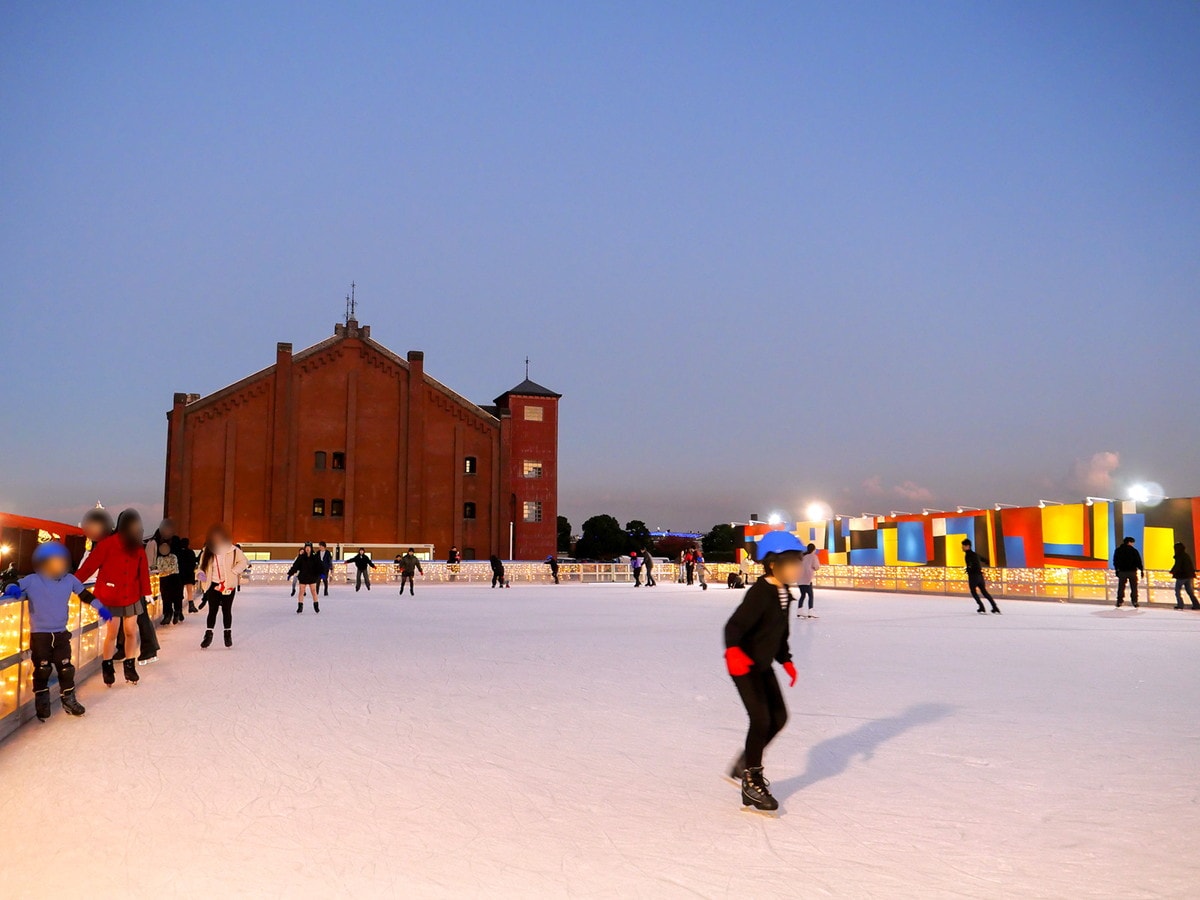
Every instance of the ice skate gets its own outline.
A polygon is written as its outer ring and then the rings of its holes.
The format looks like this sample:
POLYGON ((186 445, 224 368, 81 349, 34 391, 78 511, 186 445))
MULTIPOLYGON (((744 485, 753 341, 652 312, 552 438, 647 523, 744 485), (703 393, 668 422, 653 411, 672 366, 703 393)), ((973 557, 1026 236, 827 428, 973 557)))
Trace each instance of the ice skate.
POLYGON ((76 717, 84 715, 86 711, 82 704, 79 703, 75 696, 73 689, 62 692, 61 703, 63 711, 69 715, 76 717))
POLYGON ((1001 614, 1001 610, 997 607, 993 606, 991 610, 992 615, 993 614, 997 614, 997 615, 1001 614))
POLYGON ((981 607, 977 608, 977 613, 981 615, 987 615, 987 612, 985 608, 981 607))
POLYGON ((188 603, 188 614, 197 614, 198 610, 194 602, 189 600, 188 603))
POLYGON ((319 602, 318 602, 314 600, 313 604, 314 612, 319 614, 320 610, 319 602))
POLYGON ((104 660, 102 663, 102 676, 103 682, 106 686, 111 688, 115 682, 115 668, 113 660, 104 660))
POLYGON ((204 635, 200 646, 202 649, 206 649, 211 645, 213 638, 213 631, 207 628, 204 635))
POLYGON ((297 606, 296 613, 300 615, 303 611, 303 602, 299 602, 297 606))
POLYGON ((769 792, 769 783, 763 775, 763 767, 744 769, 741 783, 743 807, 762 812, 773 812, 778 810, 778 802, 769 792))
POLYGON ((232 634, 230 629, 224 629, 224 645, 228 648, 233 647, 232 634))
POLYGON ((35 710, 37 718, 41 721, 48 719, 51 714, 51 702, 48 688, 35 692, 35 710))
POLYGON ((164 627, 172 624, 172 620, 169 614, 164 615, 159 624, 159 627, 164 627))
POLYGON ((135 660, 131 659, 126 659, 123 663, 123 674, 126 682, 136 686, 140 679, 137 669, 135 660))

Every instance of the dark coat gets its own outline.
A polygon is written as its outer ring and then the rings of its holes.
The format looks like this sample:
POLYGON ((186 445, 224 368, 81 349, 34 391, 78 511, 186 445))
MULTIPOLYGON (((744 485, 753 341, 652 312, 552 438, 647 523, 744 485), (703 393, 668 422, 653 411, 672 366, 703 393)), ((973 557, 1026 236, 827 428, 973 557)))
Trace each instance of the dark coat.
POLYGON ((739 646, 759 669, 769 668, 772 660, 782 663, 790 662, 788 608, 781 604, 779 588, 768 581, 765 576, 761 576, 746 592, 741 603, 726 623, 724 635, 726 648, 739 646))
POLYGON ((320 582, 325 572, 324 564, 319 554, 315 552, 308 554, 301 552, 288 571, 287 577, 297 576, 300 584, 316 584, 320 582))
POLYGON ((1140 553, 1134 545, 1122 543, 1115 551, 1113 557, 1113 568, 1117 571, 1144 571, 1143 561, 1140 553))
POLYGON ((1196 573, 1196 568, 1194 562, 1189 554, 1184 550, 1176 552, 1174 557, 1175 563, 1170 573, 1175 579, 1190 579, 1195 577, 1196 573))

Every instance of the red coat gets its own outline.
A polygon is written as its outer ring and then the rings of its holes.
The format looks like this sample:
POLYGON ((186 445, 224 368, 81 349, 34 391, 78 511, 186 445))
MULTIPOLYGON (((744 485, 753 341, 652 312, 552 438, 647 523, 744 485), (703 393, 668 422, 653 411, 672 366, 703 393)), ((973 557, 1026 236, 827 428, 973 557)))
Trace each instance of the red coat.
POLYGON ((85 582, 95 573, 97 579, 92 592, 107 607, 123 607, 136 603, 151 593, 148 562, 144 548, 140 544, 134 549, 128 549, 119 533, 108 536, 95 545, 75 574, 80 581, 85 582))

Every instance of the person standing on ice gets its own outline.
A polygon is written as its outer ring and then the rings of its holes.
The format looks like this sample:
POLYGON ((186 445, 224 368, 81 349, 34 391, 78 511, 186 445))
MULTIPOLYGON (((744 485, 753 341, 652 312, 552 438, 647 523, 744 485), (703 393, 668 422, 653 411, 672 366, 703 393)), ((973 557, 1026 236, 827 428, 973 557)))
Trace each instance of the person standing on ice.
POLYGON ((788 586, 798 580, 804 548, 795 535, 785 531, 771 531, 757 542, 756 554, 765 572, 746 592, 741 603, 726 623, 724 633, 726 666, 749 717, 749 726, 743 752, 729 773, 732 780, 740 780, 742 805, 766 811, 778 810, 778 801, 769 793, 769 783, 763 774, 763 755, 766 747, 787 723, 787 709, 771 662, 780 663, 794 688, 797 678, 789 647, 788 609, 792 598, 788 586))
POLYGON ((232 647, 232 604, 241 580, 250 567, 250 563, 239 545, 233 542, 227 529, 222 525, 214 525, 209 529, 198 565, 197 578, 205 589, 204 602, 208 607, 206 630, 200 646, 204 650, 211 646, 218 610, 222 613, 225 647, 232 647))
POLYGON ((326 542, 322 541, 319 545, 320 549, 319 554, 321 558, 323 566, 323 570, 322 583, 324 596, 328 597, 330 577, 332 573, 334 565, 333 555, 328 548, 326 542))
POLYGON ((644 549, 642 554, 643 562, 643 567, 645 574, 645 583, 647 587, 656 586, 657 583, 653 576, 653 571, 654 563, 652 554, 649 549, 644 549))
POLYGON ((1138 550, 1134 547, 1135 539, 1127 535, 1113 554, 1113 566, 1118 578, 1118 588, 1116 604, 1116 608, 1120 608, 1123 604, 1127 583, 1130 589, 1132 606, 1138 609, 1138 572, 1145 578, 1145 572, 1142 558, 1138 550))
MULTIPOLYGON (((371 589, 369 568, 375 568, 375 565, 369 556, 365 554, 364 548, 359 548, 357 554, 348 561, 356 567, 356 576, 355 591, 358 592, 362 586, 364 582, 368 591, 371 589)), ((403 583, 402 581, 401 592, 403 591, 403 583)))
POLYGON ((990 602, 992 614, 1001 614, 993 598, 987 590, 981 557, 972 548, 972 542, 964 537, 962 545, 969 589, 978 606, 977 613, 986 615, 987 611, 980 598, 980 594, 990 602))
POLYGON ((630 551, 630 565, 635 587, 641 587, 641 576, 642 560, 636 550, 630 551))
POLYGON ((807 596, 809 616, 811 619, 814 600, 813 591, 813 583, 816 571, 820 569, 819 556, 815 544, 810 542, 805 549, 805 554, 801 562, 800 576, 799 580, 798 617, 803 616, 804 604, 807 596))
POLYGON ((145 598, 150 595, 149 567, 143 543, 143 524, 140 516, 134 509, 126 509, 118 516, 115 532, 99 542, 81 564, 75 577, 85 584, 93 575, 97 578, 93 593, 107 608, 113 617, 108 622, 103 644, 102 661, 103 682, 110 688, 115 681, 115 660, 118 632, 125 636, 123 671, 126 682, 136 685, 139 681, 133 648, 138 645, 139 631, 138 616, 146 611, 145 598))
POLYGON ((545 562, 550 569, 554 584, 559 584, 559 564, 557 559, 554 555, 550 555, 546 558, 545 562))
POLYGON ((1195 564, 1183 543, 1175 543, 1174 548, 1174 564, 1170 572, 1175 581, 1176 609, 1185 609, 1182 594, 1185 590, 1191 601, 1192 610, 1200 610, 1200 603, 1197 599, 1194 589, 1194 581, 1196 573, 1195 564))
POLYGON ((702 550, 697 549, 694 554, 694 564, 699 584, 702 590, 707 590, 707 576, 708 572, 702 550))
POLYGON ((311 592, 314 611, 319 614, 319 600, 317 589, 324 569, 324 565, 320 557, 314 550, 312 542, 306 542, 302 550, 288 571, 287 578, 295 575, 300 587, 300 596, 296 612, 300 615, 303 611, 303 604, 306 591, 311 592))
POLYGON ((423 573, 419 558, 415 554, 414 548, 410 547, 407 552, 400 559, 401 571, 400 594, 403 594, 406 582, 409 589, 410 596, 414 595, 415 574, 418 572, 423 573))
POLYGON ((505 579, 505 568, 502 562, 496 554, 491 554, 489 561, 492 572, 492 588, 500 587, 503 588, 507 587, 507 583, 505 579))

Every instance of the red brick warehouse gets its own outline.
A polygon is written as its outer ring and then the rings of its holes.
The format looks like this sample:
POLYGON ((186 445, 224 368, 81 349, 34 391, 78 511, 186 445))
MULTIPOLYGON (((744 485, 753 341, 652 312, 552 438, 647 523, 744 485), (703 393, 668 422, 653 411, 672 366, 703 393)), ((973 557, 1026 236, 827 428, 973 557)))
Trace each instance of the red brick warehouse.
POLYGON ((467 558, 508 557, 511 530, 514 559, 539 559, 556 551, 558 416, 559 395, 527 379, 486 406, 475 405, 425 373, 423 352, 411 351, 403 359, 370 338, 370 329, 351 318, 330 338, 293 355, 290 343, 278 343, 275 364, 210 395, 176 394, 169 418, 164 510, 196 544, 211 523, 228 523, 236 539, 245 543, 321 541, 345 544, 432 543, 440 555, 456 544, 467 558))

